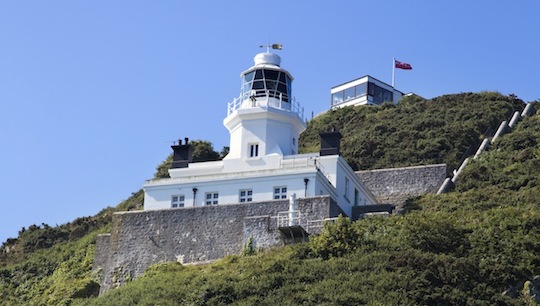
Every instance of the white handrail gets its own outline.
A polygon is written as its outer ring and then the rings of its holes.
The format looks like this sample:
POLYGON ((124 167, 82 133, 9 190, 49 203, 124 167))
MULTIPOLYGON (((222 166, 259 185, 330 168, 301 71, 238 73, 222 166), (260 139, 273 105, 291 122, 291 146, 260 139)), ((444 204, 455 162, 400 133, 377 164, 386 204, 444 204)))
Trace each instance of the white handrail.
POLYGON ((307 221, 304 215, 299 211, 293 211, 292 210, 293 214, 291 214, 291 211, 281 211, 283 212, 278 212, 277 220, 278 224, 278 227, 289 227, 290 224, 296 224, 299 226, 306 228, 307 222, 307 221), (294 216, 291 220, 290 216, 294 216))
POLYGON ((304 116, 304 108, 300 104, 295 98, 290 99, 290 103, 283 100, 283 94, 279 92, 279 96, 274 92, 264 91, 261 96, 261 92, 257 92, 257 95, 246 99, 242 95, 236 98, 234 98, 232 102, 228 103, 227 116, 231 115, 235 111, 242 108, 248 108, 257 107, 261 105, 255 102, 257 98, 266 98, 267 100, 271 98, 277 99, 279 103, 279 107, 275 107, 269 104, 267 104, 268 107, 272 107, 288 111, 295 113, 303 120, 304 116), (248 99, 253 99, 253 103, 242 103, 248 99), (290 110, 289 107, 284 107, 285 103, 290 106, 290 110))

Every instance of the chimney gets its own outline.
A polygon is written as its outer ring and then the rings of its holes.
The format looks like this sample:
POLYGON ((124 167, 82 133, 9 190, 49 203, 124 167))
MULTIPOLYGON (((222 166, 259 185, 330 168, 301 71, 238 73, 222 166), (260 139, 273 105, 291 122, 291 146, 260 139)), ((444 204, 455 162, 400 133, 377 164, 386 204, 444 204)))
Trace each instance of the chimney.
POLYGON ((193 147, 188 143, 189 139, 185 137, 185 144, 182 144, 182 140, 178 140, 178 145, 170 146, 173 150, 173 161, 170 169, 179 168, 187 168, 189 163, 192 162, 193 147))
POLYGON ((318 135, 320 135, 320 156, 335 155, 340 155, 340 142, 342 135, 337 131, 333 131, 331 132, 322 132, 318 135))

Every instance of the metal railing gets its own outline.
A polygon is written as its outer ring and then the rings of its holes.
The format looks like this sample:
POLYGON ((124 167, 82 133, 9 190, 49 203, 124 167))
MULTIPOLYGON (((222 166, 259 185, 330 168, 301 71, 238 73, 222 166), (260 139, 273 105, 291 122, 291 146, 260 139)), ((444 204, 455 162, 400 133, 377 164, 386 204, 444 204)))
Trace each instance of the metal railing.
POLYGON ((297 210, 295 211, 284 211, 278 212, 277 219, 278 227, 300 226, 306 228, 307 228, 307 226, 308 222, 304 214, 300 213, 302 212, 297 210))
POLYGON ((234 98, 232 102, 228 103, 227 116, 231 115, 235 111, 241 108, 264 107, 270 107, 288 111, 295 113, 303 120, 304 116, 304 108, 300 104, 295 98, 290 99, 284 98, 282 93, 277 94, 277 92, 271 91, 264 91, 252 97, 241 96, 234 98), (268 103, 270 98, 276 99, 278 101, 278 105, 274 106, 268 103), (266 103, 262 104, 257 98, 262 98, 266 99, 266 103), (243 102, 248 101, 248 104, 243 102))
POLYGON ((299 211, 284 211, 278 212, 277 221, 278 227, 282 227, 297 226, 303 227, 308 234, 316 234, 320 232, 326 223, 330 222, 331 223, 335 222, 339 218, 327 218, 319 220, 308 220, 306 216, 299 211))
POLYGON ((326 171, 324 167, 321 163, 317 158, 318 157, 310 156, 308 157, 303 157, 283 158, 281 161, 281 168, 288 168, 305 167, 309 167, 313 166, 317 170, 323 174, 329 182, 331 178, 330 174, 326 171))
POLYGON ((316 232, 316 233, 320 232, 326 223, 329 222, 333 223, 334 222, 339 218, 336 217, 334 218, 327 218, 320 220, 309 220, 308 222, 306 231, 311 234, 312 233, 316 232))

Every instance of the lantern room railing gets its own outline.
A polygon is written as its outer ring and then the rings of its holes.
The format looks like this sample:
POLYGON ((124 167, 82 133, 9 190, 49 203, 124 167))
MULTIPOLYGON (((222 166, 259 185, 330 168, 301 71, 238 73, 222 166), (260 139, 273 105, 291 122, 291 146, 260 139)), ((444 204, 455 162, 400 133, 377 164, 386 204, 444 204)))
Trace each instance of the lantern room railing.
POLYGON ((303 120, 304 116, 304 108, 300 104, 295 98, 289 99, 284 99, 282 94, 276 94, 275 92, 263 91, 257 91, 256 94, 250 97, 240 96, 236 98, 228 104, 227 116, 231 115, 234 112, 239 109, 259 107, 270 107, 283 110, 289 111, 295 113, 303 120))

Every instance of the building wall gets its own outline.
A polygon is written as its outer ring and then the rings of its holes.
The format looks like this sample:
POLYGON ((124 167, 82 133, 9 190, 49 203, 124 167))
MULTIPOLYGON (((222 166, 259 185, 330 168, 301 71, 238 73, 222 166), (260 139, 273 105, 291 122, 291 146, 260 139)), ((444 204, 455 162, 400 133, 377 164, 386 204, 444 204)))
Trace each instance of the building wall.
POLYGON ((253 201, 267 201, 273 199, 273 187, 282 186, 287 186, 287 196, 291 196, 294 192, 299 197, 303 197, 305 191, 304 178, 308 178, 311 182, 315 180, 317 173, 314 168, 300 173, 259 177, 254 177, 235 178, 228 180, 218 180, 202 182, 195 181, 188 184, 174 184, 150 186, 145 187, 145 210, 154 210, 171 208, 171 195, 185 195, 184 207, 205 206, 205 193, 210 192, 219 192, 218 204, 234 204, 239 202, 239 190, 244 189, 252 189, 253 193, 253 201), (193 201, 193 187, 198 188, 195 197, 195 201, 193 201))
POLYGON ((363 171, 356 172, 359 178, 364 184, 373 194, 381 204, 393 204, 399 206, 403 204, 407 198, 428 193, 436 193, 446 177, 446 164, 433 165, 386 169, 363 171))
POLYGON ((393 92, 393 102, 396 106, 397 105, 399 101, 403 96, 404 95, 400 92, 394 89, 393 92))
POLYGON ((369 190, 369 188, 364 187, 361 181, 355 173, 341 156, 332 155, 319 157, 318 161, 324 171, 328 171, 328 179, 336 188, 336 201, 339 206, 347 215, 351 215, 354 204, 354 190, 358 190, 358 205, 368 205, 377 204, 377 199, 369 190), (346 190, 346 182, 348 179, 348 190, 346 190))
MULTIPOLYGON (((117 213, 113 215, 112 228, 110 236, 100 235, 96 242, 96 258, 94 268, 102 277, 100 293, 103 293, 141 275, 149 266, 155 263, 177 261, 183 263, 199 262, 218 259, 230 254, 239 254, 247 241, 251 236, 255 248, 265 248, 284 245, 277 227, 277 213, 288 210, 288 200, 243 204, 206 206, 190 208, 117 213)), ((298 207, 307 220, 320 220, 337 216, 341 211, 329 196, 298 199, 298 207)))
MULTIPOLYGON (((354 190, 358 190, 359 200, 357 205, 369 205, 377 202, 374 196, 362 184, 355 173, 343 158, 338 155, 315 156, 307 155, 299 155, 281 159, 280 164, 273 169, 254 170, 245 172, 227 173, 218 172, 211 175, 178 177, 167 179, 149 181, 144 185, 145 197, 145 210, 154 210, 171 208, 171 196, 176 195, 184 195, 184 207, 203 206, 207 204, 205 194, 210 192, 219 194, 218 204, 230 204, 239 203, 239 190, 252 189, 252 201, 264 201, 273 200, 273 193, 274 187, 287 187, 287 197, 296 194, 298 198, 308 196, 327 194, 333 197, 341 208, 349 215, 354 204, 354 190), (346 177, 349 181, 348 196, 344 197, 346 177), (306 188, 304 179, 310 180, 306 188), (193 191, 196 187, 195 202, 193 191)), ((259 159, 246 159, 243 163, 255 168, 259 166, 248 163, 255 162, 265 163, 272 155, 259 159)), ((190 171, 190 168, 182 168, 190 171)))
POLYGON ((298 141, 299 135, 305 128, 305 123, 301 120, 296 113, 270 107, 252 107, 254 108, 240 109, 231 115, 224 120, 225 126, 229 129, 230 135, 230 151, 227 159, 242 158, 250 157, 248 148, 251 143, 259 143, 259 156, 264 156, 276 152, 276 148, 280 155, 291 155, 293 151, 298 152, 298 141), (295 144, 292 143, 292 138, 295 138, 295 144))
POLYGON ((350 106, 372 104, 380 104, 378 103, 374 103, 373 97, 368 94, 367 88, 365 94, 360 94, 356 93, 356 97, 351 99, 345 99, 341 103, 335 104, 333 100, 333 95, 340 92, 355 86, 363 84, 367 87, 369 82, 377 86, 393 93, 393 103, 396 105, 403 95, 403 93, 397 90, 390 85, 370 76, 365 76, 358 79, 332 87, 331 90, 331 100, 330 104, 332 109, 350 106))

